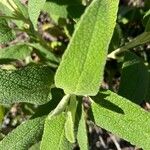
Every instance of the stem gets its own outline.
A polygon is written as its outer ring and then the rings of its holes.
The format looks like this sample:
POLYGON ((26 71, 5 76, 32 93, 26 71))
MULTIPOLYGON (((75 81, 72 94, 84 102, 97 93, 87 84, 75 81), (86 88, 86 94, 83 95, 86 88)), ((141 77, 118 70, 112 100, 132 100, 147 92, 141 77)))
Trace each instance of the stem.
POLYGON ((68 94, 64 96, 57 106, 54 110, 48 117, 49 119, 54 116, 59 115, 65 108, 69 101, 71 95, 69 94, 68 94))
POLYGON ((130 49, 146 43, 149 42, 150 42, 150 32, 145 32, 141 34, 135 38, 130 42, 129 42, 124 46, 115 50, 106 56, 109 58, 116 59, 117 59, 120 54, 130 49))

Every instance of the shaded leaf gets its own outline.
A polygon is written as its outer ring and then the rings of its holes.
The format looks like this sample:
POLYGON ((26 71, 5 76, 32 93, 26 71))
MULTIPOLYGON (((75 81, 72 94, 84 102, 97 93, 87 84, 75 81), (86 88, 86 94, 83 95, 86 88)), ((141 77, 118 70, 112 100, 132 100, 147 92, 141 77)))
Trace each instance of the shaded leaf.
POLYGON ((103 77, 103 72, 108 48, 115 24, 116 17, 118 4, 118 0, 111 1, 109 0, 94 0, 84 13, 80 20, 68 47, 63 56, 62 61, 56 73, 55 79, 55 83, 57 87, 64 89, 65 93, 69 94, 84 95, 93 95, 97 94, 99 88, 99 84, 103 77))
POLYGON ((41 138, 44 126, 45 117, 40 117, 38 118, 37 118, 27 121, 19 126, 10 133, 1 141, 0 142, 0 149, 3 150, 26 150, 33 144, 37 142, 41 138))
POLYGON ((122 69, 121 82, 119 88, 118 94, 138 104, 140 104, 145 98, 149 82, 148 84, 149 77, 148 70, 148 69, 144 64, 140 58, 133 53, 127 52, 126 53, 124 59, 124 61, 122 69))
POLYGON ((10 104, 16 102, 26 102, 36 104, 43 104, 47 102, 51 99, 50 94, 51 85, 53 81, 53 72, 52 72, 50 67, 42 65, 29 65, 25 67, 17 70, 5 70, 1 69, 0 72, 0 103, 5 104, 10 104))
POLYGON ((149 150, 150 142, 150 114, 143 109, 139 106, 120 96, 110 91, 105 91, 107 92, 102 92, 97 95, 98 96, 91 98, 95 101, 92 101, 92 108, 93 114, 96 124, 100 126, 126 140, 139 147, 141 147, 145 150, 149 150))

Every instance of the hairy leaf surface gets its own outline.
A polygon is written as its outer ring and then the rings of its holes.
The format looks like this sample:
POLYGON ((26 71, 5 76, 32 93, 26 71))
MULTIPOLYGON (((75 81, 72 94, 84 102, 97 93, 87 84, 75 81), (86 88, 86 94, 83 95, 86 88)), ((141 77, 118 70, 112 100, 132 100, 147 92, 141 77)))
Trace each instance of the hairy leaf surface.
POLYGON ((64 114, 60 114, 60 115, 54 117, 48 118, 46 120, 44 128, 44 132, 41 144, 41 148, 39 149, 43 150, 47 150, 51 149, 56 150, 71 150, 71 145, 67 140, 65 137, 65 135, 64 128, 66 119, 64 114))
POLYGON ((110 91, 105 91, 107 92, 102 92, 97 95, 98 96, 91 98, 95 101, 92 101, 92 109, 94 117, 96 124, 102 127, 124 139, 131 142, 134 145, 141 147, 145 150, 149 150, 150 142, 150 114, 143 109, 139 106, 131 102, 127 99, 120 96, 110 91))
POLYGON ((0 143, 0 149, 3 150, 27 150, 30 146, 38 141, 41 137, 43 132, 45 117, 41 117, 37 118, 27 121, 19 126, 6 136, 0 143))
POLYGON ((62 61, 56 73, 55 82, 57 87, 64 89, 65 93, 69 94, 84 95, 96 95, 98 91, 99 87, 100 81, 102 81, 103 76, 103 72, 108 48, 109 44, 114 28, 115 24, 118 5, 118 0, 94 0, 91 4, 87 9, 84 14, 81 18, 68 47, 64 55, 63 56, 62 61))
POLYGON ((16 102, 26 102, 36 104, 43 104, 49 101, 50 99, 50 92, 51 86, 53 79, 53 72, 52 72, 50 67, 42 65, 29 65, 21 69, 15 70, 5 70, 1 69, 0 72, 0 103, 5 104, 10 104, 16 102))

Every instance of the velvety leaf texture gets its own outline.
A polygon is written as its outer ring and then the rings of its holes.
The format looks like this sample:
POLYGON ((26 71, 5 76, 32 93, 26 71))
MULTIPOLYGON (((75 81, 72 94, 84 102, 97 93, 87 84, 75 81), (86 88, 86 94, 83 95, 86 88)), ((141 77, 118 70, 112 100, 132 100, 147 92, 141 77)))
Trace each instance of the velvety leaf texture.
POLYGON ((98 91, 99 87, 100 81, 102 81, 103 76, 103 72, 109 44, 114 28, 115 24, 118 5, 118 0, 94 0, 91 4, 86 10, 84 14, 81 18, 77 26, 73 36, 65 53, 63 56, 62 61, 56 73, 55 80, 56 86, 60 88, 64 89, 65 93, 69 94, 84 95, 96 95, 98 91))
POLYGON ((15 70, 5 70, 1 69, 0 72, 0 103, 4 104, 8 104, 16 102, 26 102, 36 104, 43 104, 49 101, 50 99, 50 90, 53 79, 53 73, 50 69, 50 67, 42 65, 29 65, 21 69, 15 70))
POLYGON ((148 86, 149 84, 148 79, 149 81, 149 76, 148 69, 144 64, 140 58, 133 53, 127 52, 126 52, 124 60, 124 63, 122 69, 121 82, 119 87, 119 91, 118 94, 122 96, 127 98, 136 103, 141 104, 141 103, 145 98, 147 91, 148 86))
POLYGON ((43 132, 45 117, 41 117, 37 118, 27 121, 19 126, 6 136, 0 143, 0 149, 3 150, 27 150, 30 146, 38 141, 41 137, 43 132))
POLYGON ((96 124, 102 127, 124 139, 131 142, 132 144, 138 146, 136 147, 141 147, 145 150, 149 150, 150 146, 150 114, 143 109, 139 106, 120 96, 110 91, 106 91, 108 92, 102 92, 97 95, 98 96, 91 98, 95 101, 92 101, 92 108, 93 114, 96 124))
POLYGON ((35 29, 37 28, 37 24, 38 18, 40 14, 40 12, 44 6, 44 4, 46 0, 29 0, 28 5, 28 9, 29 17, 32 22, 35 29))
POLYGON ((88 150, 89 149, 88 146, 88 141, 87 137, 86 124, 85 120, 84 111, 82 107, 82 113, 79 123, 77 135, 77 139, 79 144, 80 149, 83 150, 88 150))
POLYGON ((67 140, 65 137, 64 127, 65 125, 65 121, 66 121, 64 113, 59 115, 51 118, 47 118, 45 124, 44 128, 44 132, 41 144, 41 148, 39 149, 44 150, 51 150, 49 149, 56 150, 71 150, 71 145, 67 140))
POLYGON ((0 44, 3 44, 10 41, 14 39, 14 36, 11 29, 9 27, 5 19, 0 19, 0 44))

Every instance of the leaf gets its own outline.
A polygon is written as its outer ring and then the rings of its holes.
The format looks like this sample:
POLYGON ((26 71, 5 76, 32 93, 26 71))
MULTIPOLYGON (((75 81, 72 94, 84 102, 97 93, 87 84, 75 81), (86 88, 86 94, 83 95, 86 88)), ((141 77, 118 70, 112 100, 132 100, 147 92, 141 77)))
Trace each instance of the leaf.
POLYGON ((33 50, 26 45, 24 44, 16 44, 18 45, 13 45, 9 47, 4 48, 0 50, 0 59, 14 59, 14 60, 18 59, 22 60, 20 59, 24 59, 31 54, 32 51, 33 50))
POLYGON ((5 114, 5 109, 2 104, 1 106, 0 104, 0 124, 2 124, 5 114))
MULTIPOLYGON (((3 15, 4 14, 8 16, 12 16, 13 12, 13 10, 5 5, 6 4, 2 4, 4 3, 0 1, 0 11, 3 15)), ((0 16, 1 16, 1 15, 0 14, 0 16)))
POLYGON ((37 24, 38 18, 40 14, 40 12, 44 6, 44 2, 45 4, 46 0, 29 0, 28 5, 28 9, 29 17, 31 21, 32 22, 35 29, 37 29, 37 24))
POLYGON ((24 15, 24 18, 28 19, 29 15, 28 14, 28 10, 26 6, 27 5, 22 4, 20 0, 13 0, 15 4, 16 5, 18 10, 16 11, 19 11, 22 15, 23 17, 24 15))
POLYGON ((60 115, 53 117, 49 118, 49 117, 47 118, 44 126, 44 132, 41 144, 41 148, 39 149, 43 150, 47 150, 51 149, 56 150, 71 150, 71 145, 67 140, 65 137, 64 128, 66 119, 64 114, 60 114, 60 115))
POLYGON ((41 138, 44 126, 45 117, 41 117, 37 118, 34 119, 30 120, 29 120, 19 126, 10 133, 1 141, 0 142, 0 149, 3 150, 26 150, 33 144, 37 142, 41 138))
POLYGON ((96 95, 99 88, 99 84, 103 77, 103 72, 106 59, 107 51, 111 38, 115 24, 117 10, 118 4, 118 0, 111 1, 109 0, 94 0, 91 4, 87 9, 84 14, 81 18, 67 49, 63 56, 62 61, 56 73, 55 79, 55 83, 57 87, 64 89, 65 93, 69 94, 84 95, 96 95), (89 20, 90 17, 90 22, 89 20))
POLYGON ((14 36, 11 29, 9 27, 6 21, 6 20, 1 18, 0 21, 0 44, 3 44, 8 42, 14 39, 14 36))
POLYGON ((119 87, 119 91, 118 94, 129 99, 134 102, 138 104, 142 104, 141 103, 145 98, 147 90, 149 84, 148 82, 149 78, 148 69, 144 64, 140 58, 133 53, 127 52, 126 52, 124 60, 124 63, 122 69, 121 82, 119 87))
POLYGON ((85 121, 84 110, 82 106, 82 112, 81 117, 79 123, 77 135, 77 139, 81 150, 88 150, 89 149, 88 146, 87 132, 86 127, 86 122, 85 121))
POLYGON ((33 145, 33 146, 28 149, 30 150, 40 150, 40 142, 33 145))
POLYGON ((51 99, 50 97, 50 93, 51 85, 53 82, 53 72, 52 72, 50 67, 42 65, 37 65, 33 64, 17 70, 5 70, 1 69, 0 72, 0 103, 5 104, 10 104, 16 102, 26 102, 36 104, 43 104, 47 102, 51 99))
POLYGON ((68 3, 64 1, 64 3, 60 2, 62 1, 57 1, 52 0, 48 1, 47 1, 44 6, 44 10, 48 12, 50 16, 54 19, 55 22, 57 22, 60 20, 58 19, 67 18, 69 16, 73 18, 79 18, 84 11, 85 6, 81 5, 81 3, 80 3, 75 0, 73 0, 68 3))
POLYGON ((71 112, 69 111, 68 110, 65 124, 65 135, 67 139, 70 143, 75 143, 74 130, 74 124, 71 112))
POLYGON ((95 101, 92 101, 92 108, 93 114, 96 124, 117 135, 126 140, 139 147, 141 147, 145 150, 149 150, 150 142, 150 114, 143 109, 139 106, 120 96, 110 91, 105 91, 107 92, 102 92, 97 95, 98 96, 91 98, 95 101))

